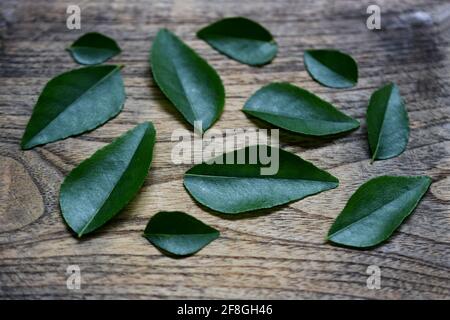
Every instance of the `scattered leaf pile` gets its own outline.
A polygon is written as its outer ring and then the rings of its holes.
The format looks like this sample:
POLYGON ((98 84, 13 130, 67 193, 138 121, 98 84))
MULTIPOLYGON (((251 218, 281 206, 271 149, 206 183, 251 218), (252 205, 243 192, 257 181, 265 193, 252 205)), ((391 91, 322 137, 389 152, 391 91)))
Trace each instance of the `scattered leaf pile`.
MULTIPOLYGON (((121 49, 113 39, 99 33, 87 33, 74 42, 68 49, 75 61, 89 66, 69 71, 55 77, 47 83, 37 101, 21 142, 22 149, 28 149, 93 130, 118 114, 122 109, 126 98, 120 65, 98 65, 119 54, 121 49)), ((145 180, 151 165, 156 137, 156 131, 151 122, 144 122, 119 137, 82 162, 67 175, 60 188, 60 208, 67 225, 80 237, 101 227, 116 215, 133 199, 145 180)), ((258 159, 253 163, 222 164, 218 162, 197 164, 184 174, 184 186, 194 199, 203 206, 223 214, 236 215, 245 212, 278 206, 338 187, 339 179, 292 153, 268 146, 260 145, 237 150, 224 156, 238 157, 238 153, 248 154, 251 148, 266 148, 279 154, 279 168, 274 175, 261 175, 266 166, 258 159)), ((331 242, 348 247, 361 248, 372 247, 385 241, 412 212, 429 187, 432 179, 424 176, 381 176, 368 181, 354 193, 330 229, 327 238, 331 242)), ((169 30, 163 29, 158 32, 151 48, 150 63, 155 82, 190 125, 202 120, 202 132, 207 131, 219 118, 225 106, 225 90, 219 75, 209 63, 169 30)), ((359 127, 358 121, 340 111, 337 107, 306 90, 289 83, 270 83, 255 92, 245 103, 242 112, 295 134, 326 137, 353 131, 359 127)), ((239 62, 252 66, 261 66, 271 62, 277 54, 278 46, 270 32, 258 23, 241 17, 223 19, 201 29, 196 34, 219 52, 239 62)), ((408 115, 398 87, 391 83, 375 91, 371 97, 367 109, 367 129, 372 161, 391 158, 399 155, 406 149, 409 133, 408 115)), ((220 236, 218 231, 184 212, 159 212, 150 219, 143 236, 167 255, 190 256, 220 236)), ((304 63, 307 71, 315 81, 330 88, 350 88, 358 83, 358 67, 356 61, 348 54, 332 49, 315 49, 304 51, 304 63)))

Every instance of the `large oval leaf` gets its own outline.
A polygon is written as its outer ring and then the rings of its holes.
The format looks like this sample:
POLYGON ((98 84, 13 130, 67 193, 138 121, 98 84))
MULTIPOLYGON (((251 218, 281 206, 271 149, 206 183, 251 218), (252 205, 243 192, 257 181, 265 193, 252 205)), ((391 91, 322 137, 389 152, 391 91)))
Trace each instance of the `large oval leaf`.
POLYGON ((162 29, 158 33, 151 50, 151 65, 154 77, 156 82, 162 91, 181 113, 188 122, 194 126, 194 121, 201 121, 201 128, 203 132, 210 127, 218 118, 223 110, 225 99, 224 87, 220 78, 214 69, 194 51, 168 30, 162 29))
POLYGON ((361 248, 374 246, 388 239, 395 230, 399 227, 402 222, 414 209, 431 184, 431 179, 425 176, 407 177, 383 176, 372 179, 361 186, 351 197, 342 212, 337 218, 328 233, 328 240, 338 244, 361 248))
POLYGON ((126 97, 119 66, 107 65, 103 66, 85 67, 64 73, 50 80, 39 97, 20 144, 24 150, 35 146, 62 139, 94 129, 119 113, 123 106, 126 97))
POLYGON ((336 109, 334 106, 308 91, 288 83, 272 83, 260 89, 250 97, 245 104, 243 111, 251 115, 287 130, 302 134, 316 136, 323 136, 335 134, 355 129, 359 127, 359 122, 353 119, 336 109))
POLYGON ((151 163, 156 134, 152 123, 146 122, 137 126, 98 151, 70 172, 61 186, 60 195, 60 205, 63 217, 72 230, 80 237, 100 227, 113 217, 133 198, 143 183, 151 163))
POLYGON ((231 58, 243 63, 250 65, 262 65, 268 63, 276 56, 277 50, 277 45, 269 31, 259 24, 246 18, 240 17, 233 17, 220 20, 198 31, 197 36, 204 40, 217 50, 231 58))
POLYGON ((386 159, 394 157, 402 153, 405 149, 408 141, 409 131, 409 124, 407 112, 403 101, 396 85, 391 83, 375 91, 371 96, 367 111, 367 126, 369 143, 372 154, 372 161, 376 159, 386 159))
POLYGON ((234 214, 258 209, 269 208, 303 198, 338 186, 338 179, 292 153, 268 146, 271 155, 278 154, 278 158, 274 157, 270 167, 277 170, 272 170, 273 175, 261 175, 261 168, 268 168, 256 153, 257 148, 253 146, 232 152, 228 155, 217 157, 223 159, 251 159, 250 152, 254 152, 255 159, 254 164, 247 163, 223 164, 215 160, 197 165, 186 172, 184 178, 184 185, 191 195, 200 203, 214 210, 224 213, 234 214), (208 164, 215 161, 216 163, 208 164))
POLYGON ((356 85, 358 78, 358 70, 356 62, 351 56, 336 50, 308 50, 304 52, 304 61, 306 69, 313 79, 325 86, 335 88, 348 88, 356 85))
POLYGON ((121 52, 120 48, 114 40, 100 33, 93 32, 91 33, 87 33, 82 36, 78 39, 67 49, 71 54, 74 60, 80 64, 89 65, 99 64, 104 62, 113 57, 121 52))
POLYGON ((148 239, 152 244, 166 252, 176 255, 184 256, 193 254, 198 251, 211 242, 219 237, 220 233, 219 231, 205 224, 199 220, 183 212, 159 212, 149 220, 144 233, 144 237, 148 239))

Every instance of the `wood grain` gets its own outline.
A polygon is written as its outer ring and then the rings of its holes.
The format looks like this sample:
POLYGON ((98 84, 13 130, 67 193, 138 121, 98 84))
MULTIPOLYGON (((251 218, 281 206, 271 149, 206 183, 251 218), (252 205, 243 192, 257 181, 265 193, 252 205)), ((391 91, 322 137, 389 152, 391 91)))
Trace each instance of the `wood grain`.
POLYGON ((447 0, 345 1, 241 1, 177 0, 171 1, 115 0, 87 1, 1 0, 0 8, 0 297, 36 299, 113 298, 262 298, 289 299, 301 298, 368 299, 450 299, 450 96, 450 5, 447 0), (182 175, 191 165, 174 165, 171 160, 171 132, 178 128, 189 128, 155 85, 149 69, 148 55, 152 40, 162 26, 171 29, 212 64, 223 79, 227 97, 225 111, 213 128, 271 128, 265 124, 249 118, 240 110, 245 101, 255 90, 272 81, 288 81, 312 91, 362 122, 361 128, 339 139, 322 141, 302 138, 283 131, 280 137, 281 146, 328 170, 341 180, 339 188, 285 206, 236 219, 227 219, 212 213, 197 205, 182 187, 182 175), (77 66, 64 49, 80 35, 89 31, 100 31, 116 39, 124 51, 110 62, 125 64, 123 72, 128 97, 122 114, 95 131, 26 151, 19 150, 19 142, 38 96, 46 82, 54 76, 77 66), (62 221, 58 205, 59 186, 65 175, 81 161, 120 134, 146 119, 154 122, 158 136, 152 168, 143 188, 133 202, 113 221, 94 235, 82 240, 74 238, 62 221), (433 180, 432 186, 413 214, 387 243, 372 250, 360 251, 336 247, 323 242, 327 231, 349 197, 364 181, 382 174, 429 175, 433 180), (279 54, 272 63, 259 69, 242 65, 219 54, 194 35, 199 28, 222 17, 242 15, 258 21, 272 31, 279 45, 279 54), (399 157, 370 165, 365 120, 366 106, 372 91, 389 81, 397 83, 406 102, 411 125, 411 134, 407 150, 399 157), (223 235, 193 257, 173 259, 164 256, 141 236, 147 220, 159 210, 183 210, 220 230, 223 235), (359 63, 360 78, 357 87, 346 90, 324 88, 311 80, 304 68, 302 54, 307 48, 334 48, 350 53, 359 63), (382 31, 370 31, 365 26, 367 5, 377 3, 382 9, 382 31), (79 4, 82 11, 82 30, 68 30, 65 23, 67 4, 79 4), (66 288, 66 267, 73 264, 80 265, 82 278, 81 291, 66 288), (366 286, 368 265, 378 265, 382 271, 381 290, 369 290, 366 286))

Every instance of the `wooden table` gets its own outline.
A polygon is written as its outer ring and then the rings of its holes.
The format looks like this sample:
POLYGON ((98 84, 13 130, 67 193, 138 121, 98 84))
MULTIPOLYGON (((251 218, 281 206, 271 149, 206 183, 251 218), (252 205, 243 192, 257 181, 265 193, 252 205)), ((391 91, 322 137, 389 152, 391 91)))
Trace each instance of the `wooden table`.
POLYGON ((378 299, 391 298, 450 299, 450 95, 450 3, 445 0, 361 1, 209 1, 180 0, 170 1, 119 0, 87 1, 1 0, 0 8, 0 298, 265 298, 284 299, 323 298, 378 299), (267 128, 271 126, 246 117, 241 110, 246 99, 261 86, 274 81, 288 81, 312 91, 362 122, 360 129, 338 139, 322 141, 302 138, 283 131, 280 136, 281 146, 327 170, 340 179, 339 188, 275 209, 233 220, 213 215, 198 206, 183 188, 182 175, 192 165, 175 165, 171 162, 172 130, 189 127, 156 86, 149 68, 149 50, 156 33, 162 27, 169 28, 207 59, 220 75, 226 88, 226 108, 214 128, 267 128), (124 65, 123 74, 128 98, 120 115, 95 131, 26 151, 19 150, 19 142, 38 96, 47 81, 59 73, 78 67, 64 49, 80 35, 89 31, 100 31, 116 39, 124 51, 110 62, 124 65), (82 240, 75 239, 62 221, 58 204, 59 184, 72 168, 117 136, 146 119, 154 122, 158 135, 152 168, 142 190, 120 215, 98 232, 82 240), (361 251, 336 247, 324 242, 326 232, 353 192, 366 180, 383 174, 428 175, 434 180, 432 186, 415 211, 386 244, 371 250, 361 251), (249 67, 222 56, 194 35, 199 28, 222 17, 242 15, 258 21, 272 31, 279 45, 279 54, 272 63, 261 68, 249 67), (407 150, 399 157, 370 165, 365 120, 366 106, 372 91, 391 80, 397 83, 406 102, 410 119, 411 133, 407 150), (141 236, 148 219, 160 210, 179 210, 187 212, 220 230, 222 236, 191 258, 174 259, 164 256, 141 236), (329 89, 313 82, 305 70, 302 56, 305 48, 338 48, 349 53, 358 61, 360 76, 357 87, 346 90, 329 89), (366 28, 366 6, 375 3, 381 7, 381 31, 371 31, 366 28), (73 3, 81 7, 81 30, 66 29, 66 6, 73 3), (69 290, 66 285, 68 265, 78 265, 81 270, 81 290, 69 290), (381 290, 371 290, 366 287, 368 265, 380 266, 381 272, 381 290))

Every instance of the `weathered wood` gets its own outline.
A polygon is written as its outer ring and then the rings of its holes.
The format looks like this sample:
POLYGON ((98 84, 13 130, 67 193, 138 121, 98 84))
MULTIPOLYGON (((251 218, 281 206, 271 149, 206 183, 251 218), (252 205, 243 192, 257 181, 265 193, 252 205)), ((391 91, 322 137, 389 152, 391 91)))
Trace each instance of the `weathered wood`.
POLYGON ((450 5, 447 0, 357 1, 208 1, 181 0, 169 1, 119 0, 81 1, 82 31, 73 31, 66 29, 66 6, 73 2, 38 0, 1 0, 0 8, 0 298, 314 298, 427 298, 448 299, 450 295, 450 103, 448 88, 450 81, 450 5), (339 188, 260 214, 250 214, 244 219, 227 219, 211 214, 196 204, 183 188, 182 177, 190 165, 174 165, 171 161, 171 132, 178 128, 189 128, 157 88, 150 74, 148 56, 151 42, 160 27, 168 27, 194 48, 216 68, 224 81, 227 97, 225 112, 213 128, 271 127, 247 117, 240 111, 246 99, 258 88, 272 81, 288 81, 312 91, 361 121, 362 128, 336 140, 316 141, 281 132, 281 145, 340 178, 339 188), (110 62, 125 64, 123 72, 128 97, 123 112, 117 117, 95 131, 26 151, 20 151, 19 142, 37 97, 47 81, 57 74, 77 66, 64 49, 82 33, 96 30, 115 38, 124 51, 110 62), (77 164, 118 135, 146 119, 154 122, 158 135, 152 168, 140 194, 117 218, 96 234, 81 241, 73 237, 63 222, 58 208, 58 190, 63 177, 77 164), (433 185, 413 214, 386 244, 372 250, 360 251, 336 247, 323 242, 327 231, 351 194, 364 181, 381 174, 428 175, 433 178, 433 185), (242 65, 219 54, 194 35, 199 28, 221 17, 243 15, 258 21, 271 30, 279 44, 279 54, 272 63, 259 69, 242 65), (412 130, 407 150, 399 157, 370 164, 364 116, 368 99, 375 89, 388 81, 396 81, 406 101, 412 130), (222 236, 193 257, 175 260, 164 256, 141 236, 147 220, 159 210, 183 210, 222 231, 222 236), (302 53, 305 48, 335 47, 351 54, 359 63, 360 79, 357 87, 347 90, 335 90, 323 87, 311 80, 303 66, 302 53), (367 5, 378 3, 382 10, 382 31, 370 31, 365 26, 367 5), (66 285, 66 267, 72 264, 80 265, 82 277, 81 290, 67 290, 66 285), (369 290, 366 286, 368 265, 379 265, 382 273, 381 290, 369 290))

